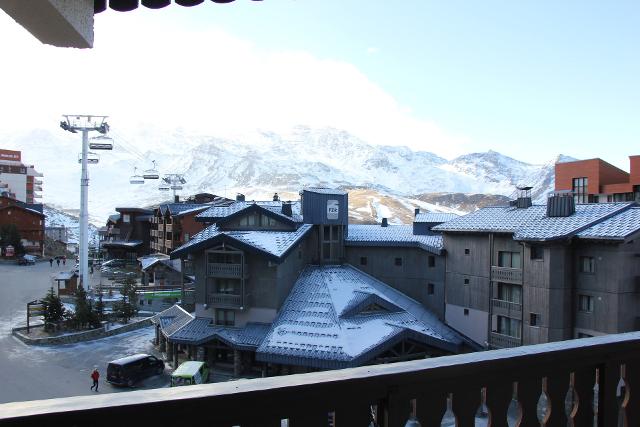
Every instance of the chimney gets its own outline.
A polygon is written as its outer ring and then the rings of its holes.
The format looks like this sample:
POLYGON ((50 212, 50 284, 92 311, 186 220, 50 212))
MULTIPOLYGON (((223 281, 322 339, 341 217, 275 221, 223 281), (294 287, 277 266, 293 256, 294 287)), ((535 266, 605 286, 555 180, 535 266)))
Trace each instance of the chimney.
POLYGON ((288 201, 282 203, 282 214, 289 217, 292 217, 292 206, 290 201, 288 201))
POLYGON ((179 203, 179 195, 175 195, 174 198, 174 203, 179 203))
POLYGON ((236 201, 240 201, 244 202, 245 200, 245 195, 240 193, 237 193, 236 197, 236 201))
POLYGON ((277 192, 273 195, 273 201, 279 201, 280 199, 280 198, 277 192))
POLYGON ((388 222, 387 218, 382 218, 382 222, 381 225, 382 227, 386 227, 388 226, 388 222))
POLYGON ((569 217, 575 213, 575 203, 573 195, 569 192, 556 192, 549 196, 547 200, 547 217, 569 217))
POLYGON ((531 191, 532 187, 530 186, 517 186, 517 197, 515 201, 515 206, 519 209, 525 209, 531 207, 532 205, 531 191))
POLYGON ((414 216, 417 216, 420 212, 420 208, 415 208, 414 212, 414 216))

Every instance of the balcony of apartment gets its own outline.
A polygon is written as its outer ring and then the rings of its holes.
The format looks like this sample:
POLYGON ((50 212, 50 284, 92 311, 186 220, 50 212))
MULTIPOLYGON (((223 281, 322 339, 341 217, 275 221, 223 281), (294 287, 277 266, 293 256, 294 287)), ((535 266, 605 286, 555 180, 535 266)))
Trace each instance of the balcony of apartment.
POLYGON ((209 293, 206 298, 207 304, 214 308, 239 308, 243 306, 243 300, 242 295, 235 294, 219 293, 209 293))
POLYGON ((246 266, 243 270, 242 264, 220 263, 207 263, 207 277, 228 278, 243 278, 243 272, 244 274, 244 278, 248 277, 248 269, 246 266))
POLYGON ((491 300, 492 314, 505 316, 520 319, 522 318, 522 304, 512 302, 495 298, 491 300))
POLYGON ((401 427, 406 425, 440 426, 444 415, 451 425, 467 427, 479 424, 500 427, 510 425, 555 427, 568 425, 609 427, 640 425, 640 353, 640 332, 577 340, 427 359, 330 371, 192 386, 138 391, 134 393, 115 393, 24 402, 14 402, 0 405, 0 424, 16 426, 36 425, 70 425, 121 424, 123 419, 143 419, 149 425, 181 425, 186 414, 215 414, 215 426, 226 426, 368 426, 373 421, 379 427, 401 427), (485 415, 477 414, 481 406, 485 415))
POLYGON ((171 240, 164 240, 164 247, 168 249, 173 249, 173 241, 171 240))
POLYGON ((169 223, 165 225, 165 231, 168 232, 172 232, 173 228, 173 224, 169 223))
POLYGON ((522 346, 522 339, 508 335, 503 334, 493 331, 490 334, 490 340, 489 344, 491 348, 499 349, 508 348, 512 348, 522 346))
POLYGON ((156 229, 160 232, 164 232, 165 228, 165 225, 162 223, 158 223, 158 228, 156 229))
POLYGON ((518 284, 522 284, 522 270, 518 268, 503 267, 495 266, 491 266, 491 279, 492 281, 518 284))
POLYGON ((43 181, 41 180, 36 179, 35 181, 34 179, 34 184, 37 185, 43 185, 43 181))

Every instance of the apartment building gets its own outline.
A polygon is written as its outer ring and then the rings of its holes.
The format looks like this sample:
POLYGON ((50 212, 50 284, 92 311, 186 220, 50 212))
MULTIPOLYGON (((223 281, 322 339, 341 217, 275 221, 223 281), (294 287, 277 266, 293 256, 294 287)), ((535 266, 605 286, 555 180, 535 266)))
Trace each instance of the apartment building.
POLYGON ((576 203, 618 202, 631 201, 640 202, 640 156, 629 156, 630 172, 624 171, 598 158, 578 161, 559 163, 555 164, 555 191, 569 191, 573 193, 576 203))
POLYGON ((22 163, 22 153, 19 151, 0 149, 0 194, 20 201, 29 204, 35 204, 36 200, 41 198, 42 184, 42 174, 36 171, 34 166, 22 163))
POLYGON ((170 203, 161 205, 155 209, 151 219, 150 240, 150 247, 152 252, 162 253, 167 255, 174 249, 189 241, 191 237, 201 231, 206 226, 202 223, 195 220, 196 215, 207 209, 209 205, 190 203, 170 203))
POLYGON ((252 372, 265 375, 354 366, 458 353, 473 345, 441 320, 444 306, 443 280, 436 279, 438 269, 445 274, 440 241, 428 234, 413 236, 413 226, 353 226, 348 223, 348 194, 340 189, 308 188, 301 191, 301 200, 291 202, 279 200, 248 202, 240 198, 227 206, 214 206, 198 214, 195 218, 208 226, 170 254, 172 258, 191 264, 195 278, 195 312, 190 314, 176 306, 154 317, 158 344, 177 362, 178 349, 184 350, 189 358, 207 360, 218 369, 232 369, 235 375, 252 372), (413 291, 412 287, 421 288, 414 293, 429 304, 424 305, 401 290, 413 291), (401 281, 402 269, 417 273, 407 281, 401 281), (384 272, 396 265, 396 258, 403 259, 398 271, 384 272), (430 281, 439 288, 430 295, 430 281), (428 272, 418 273, 422 265, 428 272), (429 298, 441 300, 430 304, 429 298), (430 305, 439 309, 431 312, 430 305))
POLYGON ((640 272, 640 240, 640 209, 632 202, 620 203, 576 204, 571 194, 563 193, 551 196, 546 205, 532 205, 530 200, 518 200, 510 206, 485 208, 434 227, 443 234, 443 245, 447 255, 445 283, 446 289, 446 322, 485 348, 503 348, 636 330, 640 305, 640 296, 636 288, 636 279, 640 272))
POLYGON ((107 229, 104 233, 104 239, 101 243, 101 249, 105 254, 106 259, 125 259, 132 262, 137 262, 137 258, 150 254, 150 228, 153 211, 149 209, 139 208, 130 208, 122 207, 115 210, 119 213, 109 217, 106 225, 107 229))
POLYGON ((11 224, 16 226, 21 238, 21 242, 24 248, 27 253, 36 255, 43 256, 44 252, 45 226, 45 216, 42 211, 42 205, 32 205, 24 203, 12 198, 4 196, 0 196, 0 225, 11 224))

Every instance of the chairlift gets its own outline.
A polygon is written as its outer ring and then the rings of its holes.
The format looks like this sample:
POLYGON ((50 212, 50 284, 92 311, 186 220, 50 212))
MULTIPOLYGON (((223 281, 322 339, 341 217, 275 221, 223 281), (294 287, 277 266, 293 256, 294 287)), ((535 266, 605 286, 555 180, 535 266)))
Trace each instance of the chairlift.
MULTIPOLYGON (((87 163, 90 164, 95 164, 99 163, 99 156, 95 153, 91 152, 87 152, 87 163)), ((78 163, 82 163, 82 153, 78 153, 78 163)))
POLYGON ((183 188, 183 186, 182 185, 174 184, 172 185, 171 185, 170 189, 173 190, 182 190, 183 188))
POLYGON ((113 150, 113 140, 109 136, 103 135, 99 135, 91 138, 89 144, 89 148, 93 150, 113 150))
POLYGON ((158 189, 161 191, 169 191, 170 189, 170 187, 164 184, 160 185, 158 189))
POLYGON ((130 184, 143 184, 145 183, 144 178, 140 175, 137 174, 137 167, 134 167, 134 175, 131 176, 130 180, 130 184))
POLYGON ((159 179, 159 175, 157 169, 155 160, 152 161, 153 165, 153 169, 149 169, 144 172, 143 177, 145 180, 150 179, 159 179))

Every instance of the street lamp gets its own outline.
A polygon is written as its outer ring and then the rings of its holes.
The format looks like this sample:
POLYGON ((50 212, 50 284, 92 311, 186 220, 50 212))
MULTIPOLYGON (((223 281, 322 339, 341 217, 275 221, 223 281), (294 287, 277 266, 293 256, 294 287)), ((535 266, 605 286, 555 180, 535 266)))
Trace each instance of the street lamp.
MULTIPOLYGON (((88 162, 89 132, 96 131, 104 135, 108 132, 109 126, 105 119, 109 116, 89 115, 63 115, 64 119, 60 123, 61 128, 72 133, 82 132, 82 149, 81 160, 82 168, 80 184, 81 194, 80 217, 80 263, 79 268, 81 285, 86 283, 86 289, 89 289, 90 283, 88 272, 88 192, 89 180, 87 166, 88 162)), ((101 148, 108 149, 112 148, 112 144, 106 144, 111 148, 101 148)), ((98 147, 92 147, 92 149, 102 149, 98 147)))

